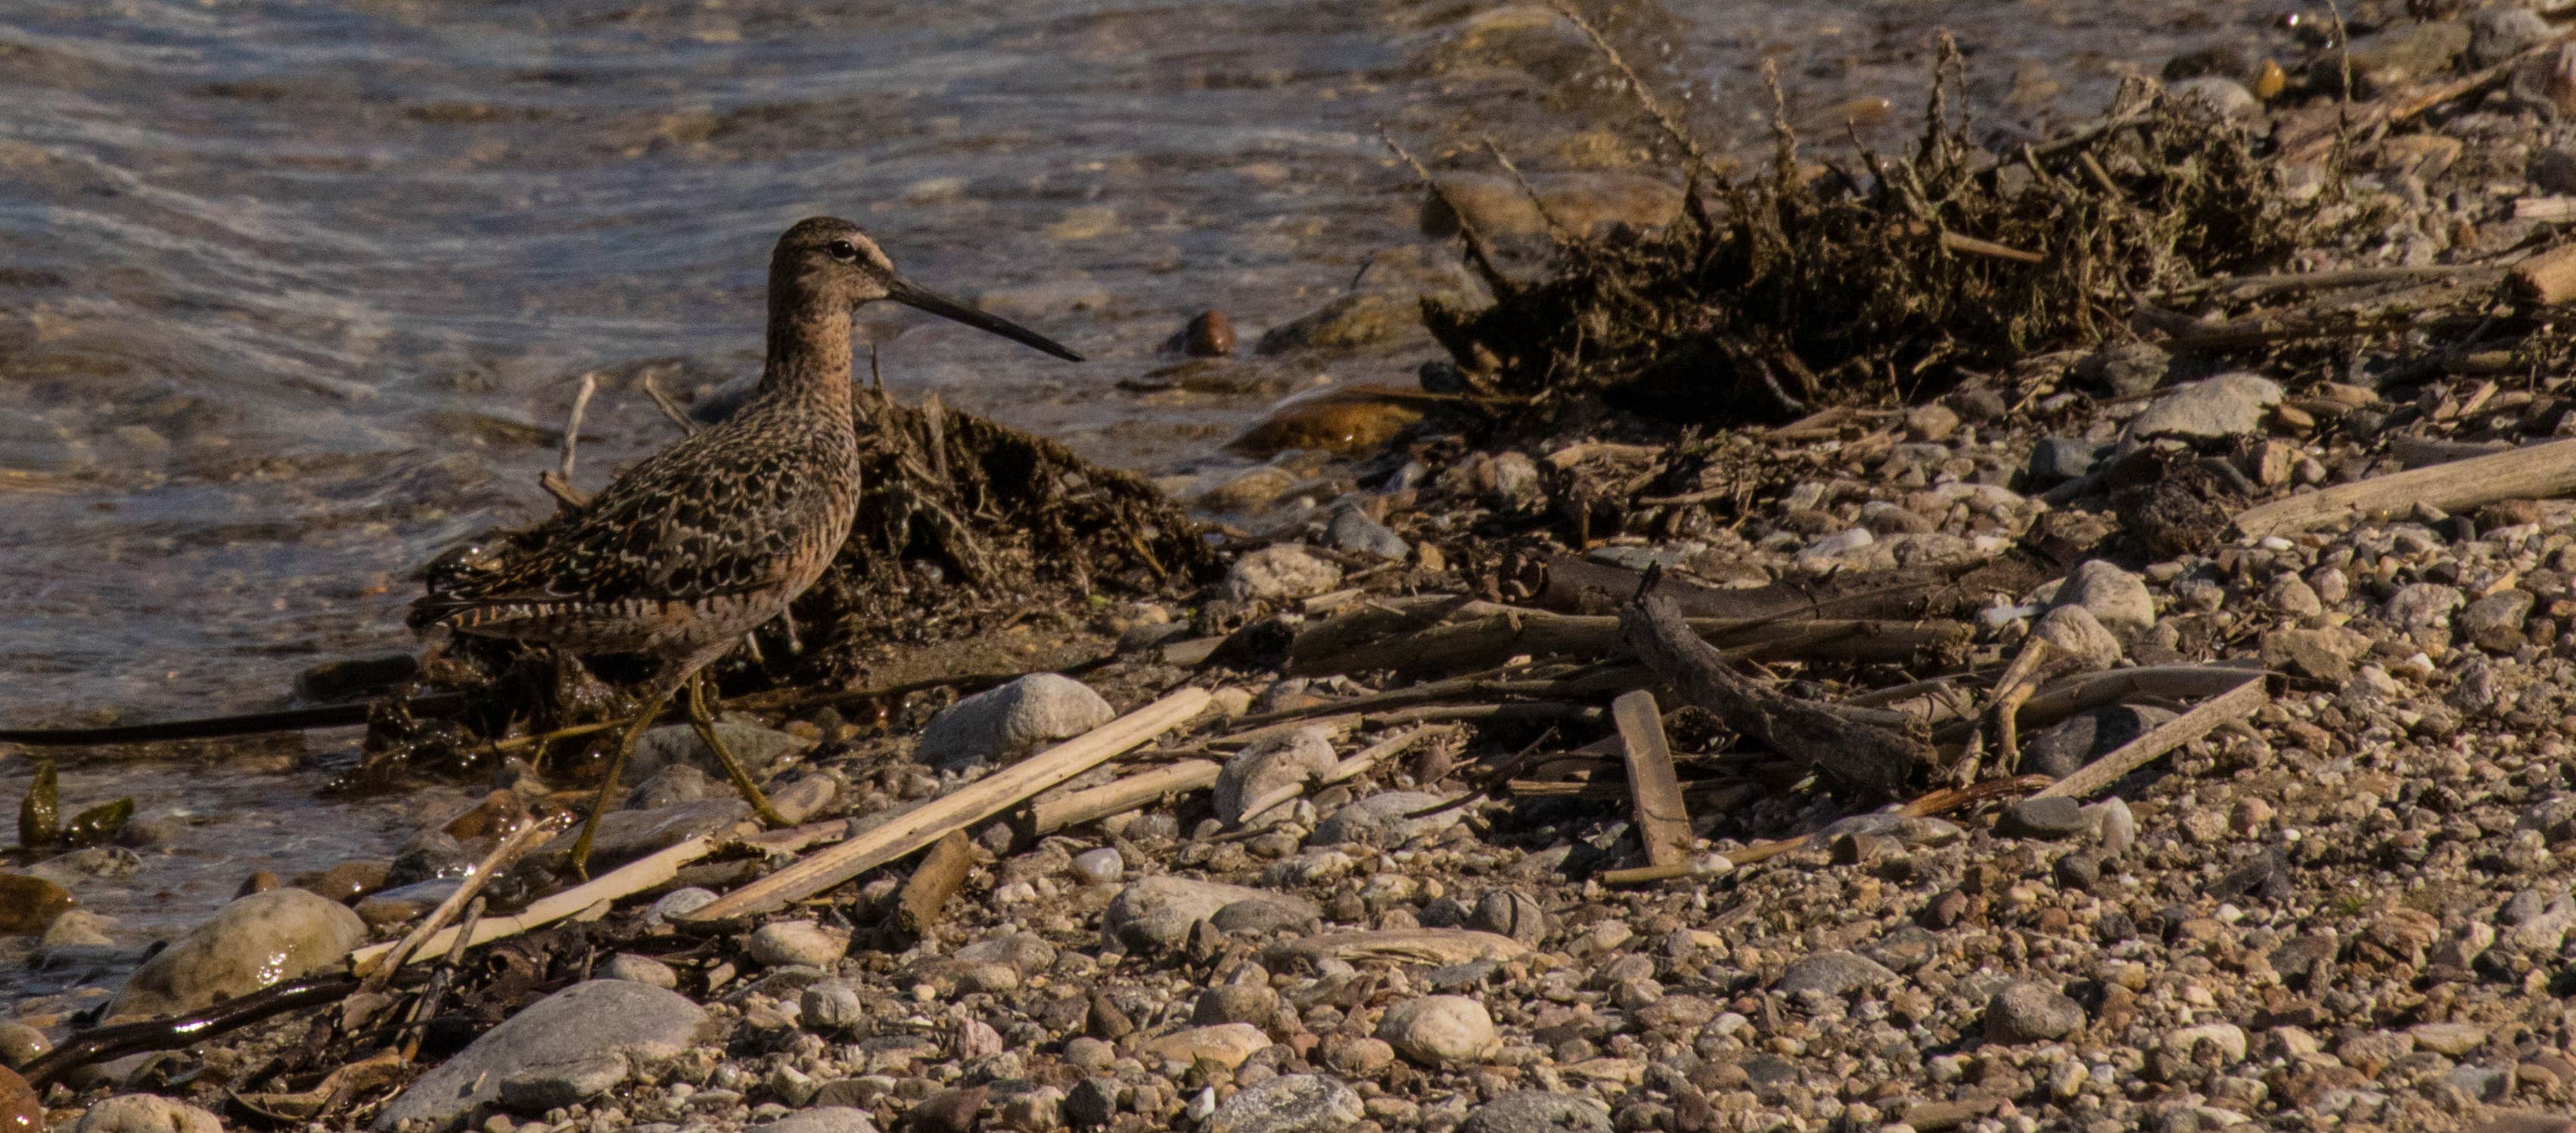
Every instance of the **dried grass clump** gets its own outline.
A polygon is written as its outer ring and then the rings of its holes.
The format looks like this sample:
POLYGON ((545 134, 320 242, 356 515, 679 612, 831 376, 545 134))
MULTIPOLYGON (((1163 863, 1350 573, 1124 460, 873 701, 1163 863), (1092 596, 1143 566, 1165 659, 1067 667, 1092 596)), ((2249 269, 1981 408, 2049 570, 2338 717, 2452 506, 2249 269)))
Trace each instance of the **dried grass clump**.
POLYGON ((1559 237, 1554 275, 1537 285, 1508 288, 1496 305, 1474 313, 1426 299, 1425 321, 1474 382, 1530 398, 1542 419, 1585 397, 1655 417, 1721 424, 1799 414, 1825 405, 1886 403, 1945 390, 1965 372, 2001 367, 2029 354, 2091 344, 2121 333, 2140 296, 2212 274, 2269 270, 2283 263, 2310 226, 2241 130, 2203 110, 2132 85, 2098 126, 1999 158, 1980 152, 1947 109, 1959 81, 1957 55, 1945 49, 1913 153, 1801 171, 1785 125, 1772 169, 1738 183, 1713 183, 1696 160, 1683 218, 1660 230, 1615 232, 1602 238, 1559 237))

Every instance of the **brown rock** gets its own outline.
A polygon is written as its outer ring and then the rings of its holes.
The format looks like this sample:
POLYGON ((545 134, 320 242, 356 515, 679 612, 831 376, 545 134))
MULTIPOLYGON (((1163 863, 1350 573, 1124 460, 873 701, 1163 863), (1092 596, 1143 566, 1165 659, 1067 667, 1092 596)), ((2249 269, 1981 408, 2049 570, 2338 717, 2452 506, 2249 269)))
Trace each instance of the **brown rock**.
POLYGON ((1192 317, 1182 333, 1182 352, 1194 357, 1217 357, 1232 354, 1237 344, 1236 332, 1228 316, 1221 311, 1209 310, 1192 317))
POLYGON ((947 1090, 927 1097, 910 1111, 901 1127, 909 1133, 972 1133, 978 1126, 981 1111, 988 1094, 988 1088, 980 1087, 947 1090))
POLYGON ((461 841, 503 834, 527 818, 526 806, 514 791, 494 790, 475 806, 447 822, 442 828, 445 833, 461 841))
POLYGON ((50 881, 25 874, 0 873, 0 935, 34 935, 42 933, 58 915, 74 906, 76 902, 66 890, 50 881))
POLYGON ((33 1133, 44 1128, 44 1109, 36 1091, 14 1070, 0 1068, 0 1133, 33 1133))

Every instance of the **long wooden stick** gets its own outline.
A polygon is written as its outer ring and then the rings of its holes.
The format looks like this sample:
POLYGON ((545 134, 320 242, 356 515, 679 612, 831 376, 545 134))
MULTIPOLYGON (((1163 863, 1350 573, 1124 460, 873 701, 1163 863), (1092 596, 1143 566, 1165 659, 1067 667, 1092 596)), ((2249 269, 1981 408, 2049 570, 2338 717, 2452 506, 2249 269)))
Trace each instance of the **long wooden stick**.
MULTIPOLYGON (((528 931, 578 913, 604 901, 612 901, 670 881, 683 866, 707 855, 725 840, 712 836, 698 836, 637 860, 583 884, 537 901, 518 914, 486 917, 474 923, 467 948, 528 931)), ((412 955, 447 953, 454 946, 461 929, 449 927, 421 944, 412 955)), ((365 970, 399 946, 393 942, 360 948, 351 957, 353 969, 365 970)))
POLYGON ((2576 491, 2576 439, 2554 441, 2449 463, 2403 471, 2269 502, 2239 513, 2233 520, 2238 531, 2250 539, 2292 533, 2348 520, 2402 513, 2421 503, 2446 511, 2460 511, 2505 499, 2554 497, 2576 491))
POLYGON ((1352 779, 1364 774, 1384 760, 1402 752, 1424 738, 1456 731, 1457 725, 1426 724, 1415 727, 1382 740, 1343 760, 1314 780, 1314 785, 1320 788, 1352 779))
POLYGON ((2101 791, 2131 771, 2172 750, 2201 737, 2222 724, 2249 716, 2270 700, 2264 675, 2255 672, 2230 691, 2201 703, 2179 717, 2154 728, 2037 793, 2033 797, 2085 797, 2101 791))
POLYGON ((829 889, 865 871, 895 861, 934 842, 948 832, 988 818, 1192 718, 1208 703, 1209 693, 1198 688, 1184 688, 1086 734, 990 774, 877 829, 816 854, 730 894, 682 918, 699 922, 716 921, 773 910, 829 889))
POLYGON ((1121 778, 1116 782, 1038 802, 1030 808, 1029 834, 1039 836, 1131 810, 1168 796, 1203 790, 1213 785, 1222 766, 1211 760, 1184 760, 1121 778))

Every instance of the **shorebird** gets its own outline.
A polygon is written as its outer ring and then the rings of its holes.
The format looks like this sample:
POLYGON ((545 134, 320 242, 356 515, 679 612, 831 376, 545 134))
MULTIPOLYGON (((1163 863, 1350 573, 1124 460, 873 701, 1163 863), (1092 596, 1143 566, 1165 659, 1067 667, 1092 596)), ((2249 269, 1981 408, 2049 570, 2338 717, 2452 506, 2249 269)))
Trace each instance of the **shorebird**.
POLYGON ((578 656, 630 653, 657 663, 634 717, 621 731, 602 786, 571 856, 576 873, 585 869, 596 830, 639 735, 684 685, 689 721, 760 818, 773 826, 784 822, 721 740, 706 704, 704 670, 752 630, 778 616, 822 575, 849 533, 861 484, 860 458, 851 398, 853 312, 869 302, 893 301, 1006 337, 1071 362, 1081 356, 1043 335, 906 282, 874 241, 852 222, 823 216, 798 222, 779 239, 769 265, 766 364, 751 397, 732 416, 635 465, 582 505, 495 546, 444 560, 429 572, 428 593, 411 607, 410 625, 547 644, 578 656))

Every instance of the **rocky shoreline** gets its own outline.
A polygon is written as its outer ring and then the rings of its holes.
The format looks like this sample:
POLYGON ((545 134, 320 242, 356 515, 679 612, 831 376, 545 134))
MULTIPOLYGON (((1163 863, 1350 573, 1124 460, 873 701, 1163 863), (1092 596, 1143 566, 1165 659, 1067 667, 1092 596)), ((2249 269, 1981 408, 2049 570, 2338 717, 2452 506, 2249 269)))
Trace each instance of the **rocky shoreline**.
MULTIPOLYGON (((1221 569, 1085 572, 1089 595, 933 648, 858 645, 853 669, 911 650, 902 678, 738 697, 726 733, 797 828, 760 833, 686 725, 648 732, 596 858, 602 879, 668 861, 655 880, 474 948, 422 949, 402 976, 339 975, 354 951, 438 920, 471 925, 583 889, 558 873, 569 837, 511 842, 522 823, 581 803, 559 769, 503 760, 483 801, 432 822, 391 859, 245 882, 246 895, 123 981, 20 1002, 0 1026, 0 1088, 0 1121, 94 1132, 233 1127, 552 1130, 1433 1130, 2203 1130, 2247 1124, 2516 1132, 2575 1128, 2576 1020, 2565 1013, 2576 803, 2565 734, 2576 675, 2576 510, 2558 476, 2571 414, 2554 212, 2576 189, 2556 128, 2576 58, 2537 13, 2500 9, 2429 21, 2356 15, 2354 44, 2304 60, 2176 59, 2160 102, 2239 121, 2315 237, 2278 274, 2192 279, 2137 297, 2129 324, 1950 377, 1926 397, 1854 395, 1705 430, 1596 389, 1514 387, 1524 356, 1480 359, 1454 335, 1419 387, 1294 401, 1243 441, 1263 465, 1169 485, 1221 520, 1221 569), (694 919, 800 858, 867 841, 1010 770, 1037 766, 1183 691, 1189 712, 1047 784, 925 834, 912 856, 771 911, 694 919), (111 1059, 68 1057, 99 1026, 216 1009, 286 979, 337 1002, 111 1059), (1644 589, 1677 603, 1755 691, 1718 700, 1655 659, 1644 589), (1797 710, 1921 760, 1888 793, 1775 724, 1797 710), (1097 658, 988 680, 997 657, 1097 658), (1641 785, 1664 744, 1678 817, 1641 785), (2052 792, 2104 758, 2120 764, 2082 797, 2052 792), (1614 705, 1652 691, 1645 726, 1614 705)), ((1387 251, 1350 291, 1258 341, 1263 354, 1343 351, 1416 335, 1417 295, 1465 308, 1542 290, 1531 260, 1480 273, 1441 244, 1387 251)), ((1557 266, 1606 263, 1632 227, 1682 222, 1679 185, 1595 193, 1441 168, 1425 210, 1494 242, 1601 228, 1608 251, 1563 247, 1557 266)), ((30 963, 82 964, 132 948, 77 903, 85 878, 132 870, 132 846, 95 845, 0 876, 0 925, 34 937, 30 963)), ((1232 332, 1211 319, 1180 337, 1199 356, 1139 382, 1224 382, 1232 332)), ((2012 244, 1973 233, 1949 252, 2019 263, 2012 244)))

